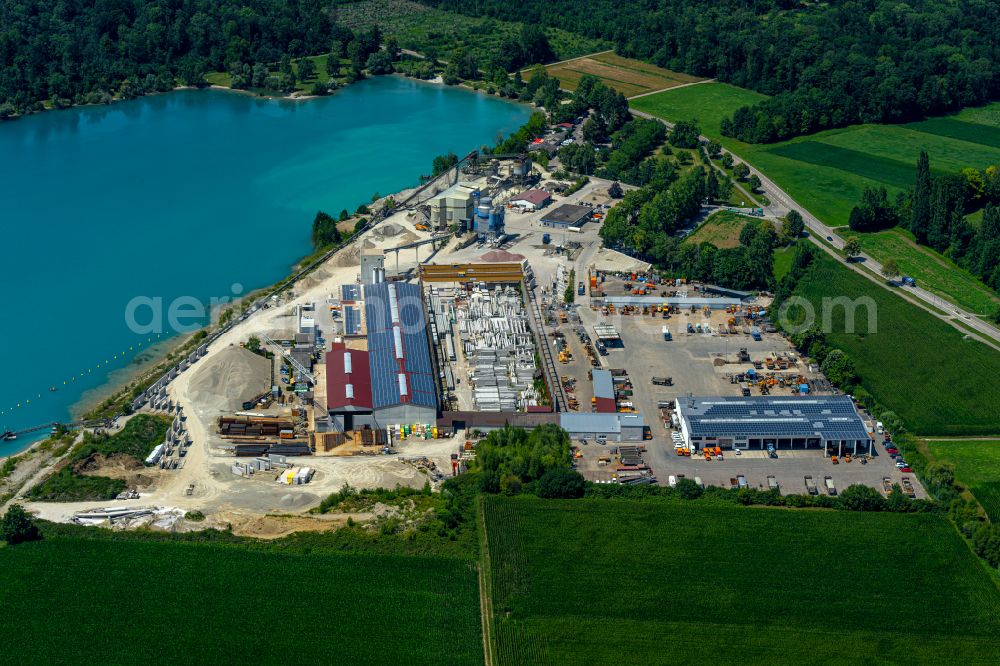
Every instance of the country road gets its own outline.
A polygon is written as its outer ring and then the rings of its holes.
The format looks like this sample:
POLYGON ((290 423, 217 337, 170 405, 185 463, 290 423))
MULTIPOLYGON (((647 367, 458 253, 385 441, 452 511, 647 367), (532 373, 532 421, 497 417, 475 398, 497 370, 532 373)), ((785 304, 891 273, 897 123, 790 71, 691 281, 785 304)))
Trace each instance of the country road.
MULTIPOLYGON (((750 168, 751 174, 756 174, 762 183, 762 190, 771 203, 763 208, 766 214, 776 217, 783 217, 791 208, 800 211, 811 240, 832 255, 842 260, 841 256, 830 248, 842 249, 845 243, 835 230, 823 223, 757 168, 731 151, 726 150, 737 160, 742 161, 750 168)), ((964 333, 968 333, 967 329, 959 325, 958 321, 990 341, 993 348, 1000 342, 1000 328, 980 319, 978 315, 967 311, 933 293, 918 286, 902 286, 890 288, 883 281, 876 279, 879 284, 910 301, 921 301, 932 312, 964 333), (939 311, 945 312, 947 316, 940 316, 939 311)), ((870 279, 881 275, 881 264, 868 255, 861 254, 856 261, 846 265, 870 279)), ((669 129, 673 124, 651 114, 631 109, 633 116, 662 121, 669 129)), ((702 140, 709 141, 708 137, 701 136, 702 140)))

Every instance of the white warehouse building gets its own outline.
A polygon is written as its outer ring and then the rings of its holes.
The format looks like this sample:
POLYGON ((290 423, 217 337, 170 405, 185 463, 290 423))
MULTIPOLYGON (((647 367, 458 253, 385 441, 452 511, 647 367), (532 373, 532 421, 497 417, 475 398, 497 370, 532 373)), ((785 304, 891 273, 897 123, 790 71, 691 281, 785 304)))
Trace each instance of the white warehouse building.
POLYGON ((723 449, 765 450, 770 446, 780 450, 818 449, 832 455, 872 453, 873 439, 849 395, 831 396, 688 397, 677 398, 676 410, 683 439, 688 446, 699 448, 717 446, 723 449))

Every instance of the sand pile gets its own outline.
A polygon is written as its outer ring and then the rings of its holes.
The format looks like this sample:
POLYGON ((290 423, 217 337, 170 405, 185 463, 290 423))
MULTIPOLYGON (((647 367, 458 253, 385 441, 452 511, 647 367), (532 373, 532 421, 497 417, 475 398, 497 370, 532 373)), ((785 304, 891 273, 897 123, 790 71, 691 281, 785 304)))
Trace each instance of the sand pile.
POLYGON ((230 346, 198 365, 195 373, 191 378, 189 391, 191 400, 202 410, 211 411, 228 411, 241 409, 243 402, 248 401, 270 388, 271 374, 271 361, 239 346, 230 346))
POLYGON ((524 255, 509 252, 502 250, 493 250, 481 256, 480 259, 485 262, 518 262, 524 259, 524 255))

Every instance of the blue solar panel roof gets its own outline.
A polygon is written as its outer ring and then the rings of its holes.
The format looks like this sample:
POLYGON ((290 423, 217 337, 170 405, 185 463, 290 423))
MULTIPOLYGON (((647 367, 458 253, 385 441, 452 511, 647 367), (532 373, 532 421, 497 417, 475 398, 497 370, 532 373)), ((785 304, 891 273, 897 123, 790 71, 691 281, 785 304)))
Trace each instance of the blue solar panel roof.
POLYGON ((376 409, 406 403, 437 408, 433 366, 431 361, 425 313, 419 285, 400 283, 380 283, 366 286, 364 291, 372 385, 373 405, 376 409), (400 385, 399 376, 405 374, 405 387, 400 385), (398 359, 397 336, 402 357, 398 359))
POLYGON ((360 290, 358 284, 346 284, 341 286, 341 296, 342 300, 358 300, 360 297, 360 290))
POLYGON ((360 333, 361 329, 361 312, 356 306, 346 305, 344 309, 345 335, 356 335, 360 333))
POLYGON ((826 440, 869 440, 868 431, 849 396, 816 396, 802 397, 788 396, 780 397, 762 396, 758 397, 709 397, 677 398, 678 407, 692 436, 713 438, 724 437, 740 438, 755 437, 800 437, 819 436, 826 440))

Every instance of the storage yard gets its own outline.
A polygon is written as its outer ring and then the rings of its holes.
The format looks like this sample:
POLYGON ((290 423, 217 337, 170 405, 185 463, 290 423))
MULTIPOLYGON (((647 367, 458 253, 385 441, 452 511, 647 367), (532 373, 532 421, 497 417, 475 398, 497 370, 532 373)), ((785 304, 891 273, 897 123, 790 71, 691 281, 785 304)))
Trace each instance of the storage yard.
MULTIPOLYGON (((199 349, 138 399, 135 407, 170 414, 175 424, 148 462, 159 465, 165 474, 141 494, 143 505, 199 509, 219 518, 272 511, 304 511, 347 483, 357 488, 436 485, 462 469, 472 435, 509 424, 530 428, 547 422, 561 425, 574 438, 576 467, 592 482, 668 483, 684 476, 717 485, 775 485, 784 493, 805 492, 805 477, 843 487, 856 480, 884 491, 886 479, 899 484, 903 473, 878 442, 849 450, 775 444, 777 458, 747 440, 701 442, 683 434, 676 400, 699 395, 702 400, 773 397, 807 401, 836 393, 815 367, 799 356, 767 320, 768 298, 651 273, 647 264, 601 246, 599 232, 604 213, 617 202, 607 194, 611 183, 595 177, 571 195, 521 158, 467 163, 449 181, 422 192, 415 202, 387 216, 290 289, 255 305, 235 326, 199 349)), ((43 515, 67 520, 76 512, 107 508, 104 502, 34 507, 43 515)), ((861 432, 875 431, 862 413, 854 423, 861 432)))
POLYGON ((468 291, 431 286, 428 297, 439 339, 439 355, 446 378, 447 400, 457 410, 474 410, 492 412, 526 411, 538 406, 543 397, 534 386, 536 351, 529 320, 519 285, 483 285, 472 287, 468 291), (466 390, 457 391, 456 378, 472 390, 471 405, 466 390), (440 343, 443 331, 444 344, 440 343))

